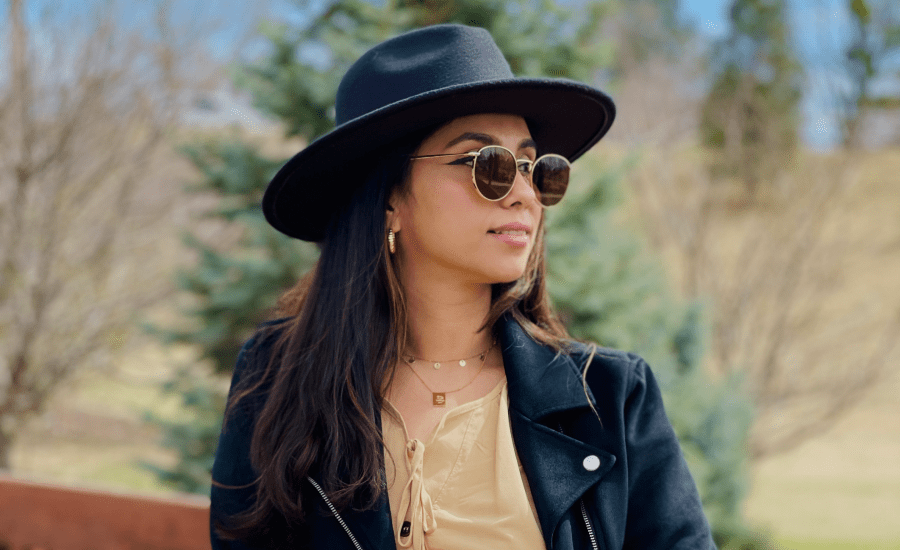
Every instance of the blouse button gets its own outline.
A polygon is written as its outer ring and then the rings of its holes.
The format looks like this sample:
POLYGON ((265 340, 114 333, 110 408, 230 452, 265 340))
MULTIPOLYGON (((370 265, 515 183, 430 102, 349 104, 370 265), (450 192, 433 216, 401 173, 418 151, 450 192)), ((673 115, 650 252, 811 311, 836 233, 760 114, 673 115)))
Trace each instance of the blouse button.
POLYGON ((599 458, 595 455, 590 455, 583 459, 583 467, 588 471, 594 471, 598 469, 601 463, 599 458))

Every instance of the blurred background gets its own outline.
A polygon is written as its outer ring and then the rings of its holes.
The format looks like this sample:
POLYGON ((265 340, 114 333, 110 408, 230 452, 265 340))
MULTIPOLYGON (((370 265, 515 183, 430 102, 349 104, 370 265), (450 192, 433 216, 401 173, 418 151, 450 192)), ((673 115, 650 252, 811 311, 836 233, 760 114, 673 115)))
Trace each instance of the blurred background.
POLYGON ((577 164, 567 199, 547 213, 550 284, 554 303, 574 336, 644 354, 661 380, 667 407, 703 497, 718 542, 723 548, 900 549, 900 36, 900 3, 894 0, 442 0, 406 1, 2 0, 0 83, 0 468, 14 478, 148 495, 208 494, 209 474, 234 359, 256 324, 271 317, 278 296, 313 265, 316 248, 281 236, 264 223, 258 204, 268 179, 289 156, 333 126, 333 97, 346 67, 370 46, 404 30, 447 21, 482 26, 491 31, 517 75, 564 77, 596 84, 614 97, 619 113, 610 135, 577 164))

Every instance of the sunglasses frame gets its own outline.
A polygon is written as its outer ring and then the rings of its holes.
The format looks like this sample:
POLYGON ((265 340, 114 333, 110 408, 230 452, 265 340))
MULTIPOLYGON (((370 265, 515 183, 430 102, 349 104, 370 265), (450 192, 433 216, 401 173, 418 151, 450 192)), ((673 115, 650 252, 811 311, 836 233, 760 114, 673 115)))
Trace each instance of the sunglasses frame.
MULTIPOLYGON (((521 163, 528 166, 527 172, 531 185, 534 186, 533 177, 533 170, 535 165, 544 158, 553 157, 561 159, 571 168, 571 162, 561 155, 555 154, 546 154, 542 155, 533 161, 529 159, 518 159, 513 151, 503 146, 497 145, 487 145, 476 151, 461 153, 439 154, 431 155, 409 156, 410 160, 426 159, 444 157, 457 157, 468 156, 473 158, 472 173, 472 181, 475 188, 478 193, 482 198, 491 202, 496 202, 504 199, 510 194, 515 183, 515 179, 504 195, 495 199, 491 199, 485 196, 478 187, 477 181, 475 173, 477 164, 477 159, 485 149, 494 148, 505 150, 515 159, 517 172, 521 163)), ((547 208, 554 205, 544 205, 539 199, 538 201, 542 208, 547 208)))

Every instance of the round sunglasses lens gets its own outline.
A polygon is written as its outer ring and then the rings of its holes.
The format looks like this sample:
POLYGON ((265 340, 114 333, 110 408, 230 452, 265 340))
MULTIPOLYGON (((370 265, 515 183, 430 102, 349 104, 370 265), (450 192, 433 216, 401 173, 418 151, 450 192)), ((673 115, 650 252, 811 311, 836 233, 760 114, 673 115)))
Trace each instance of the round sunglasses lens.
POLYGON ((478 191, 488 200, 499 200, 508 194, 515 180, 517 169, 515 157, 508 151, 499 147, 485 147, 476 159, 475 164, 475 180, 478 191))
POLYGON ((566 158, 556 155, 546 155, 537 160, 533 168, 532 180, 535 187, 540 193, 540 201, 544 206, 553 206, 561 200, 567 188, 569 179, 570 165, 566 158))

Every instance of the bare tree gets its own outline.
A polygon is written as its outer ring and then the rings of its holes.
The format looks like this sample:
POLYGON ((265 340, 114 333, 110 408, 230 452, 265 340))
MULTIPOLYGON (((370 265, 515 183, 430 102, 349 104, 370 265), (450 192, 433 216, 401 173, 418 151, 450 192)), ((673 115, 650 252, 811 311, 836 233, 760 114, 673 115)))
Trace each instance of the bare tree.
MULTIPOLYGON (((881 242, 871 232, 862 234, 848 213, 848 205, 854 205, 867 157, 854 153, 813 154, 800 148, 791 156, 760 154, 748 157, 749 162, 779 162, 778 170, 773 170, 752 204, 748 204, 745 188, 736 180, 722 180, 709 173, 710 153, 697 145, 695 132, 702 104, 694 83, 702 80, 701 49, 683 48, 674 64, 666 52, 655 51, 643 59, 622 57, 617 103, 621 116, 609 137, 637 148, 637 160, 624 181, 654 247, 664 255, 685 297, 706 301, 713 326, 708 359, 710 369, 720 374, 740 373, 746 376, 758 414, 750 441, 752 457, 758 459, 788 450, 825 431, 862 399, 897 361, 900 348, 900 305, 861 287, 857 266, 881 255, 898 237, 887 234, 881 242)), ((778 131, 763 125, 761 132, 778 131)))
POLYGON ((10 0, 6 30, 9 37, 8 70, 0 72, 0 468, 9 467, 9 451, 16 435, 29 418, 41 412, 50 395, 79 369, 104 367, 112 353, 126 344, 134 320, 169 293, 171 285, 161 238, 172 221, 181 177, 172 173, 174 152, 167 137, 175 128, 189 85, 199 84, 196 55, 189 58, 167 24, 167 4, 161 4, 155 24, 126 31, 115 18, 115 3, 103 3, 81 21, 44 19, 31 24, 23 0, 10 0))
POLYGON ((702 59, 697 38, 676 22, 677 3, 669 0, 630 0, 619 5, 619 9, 605 21, 604 33, 616 45, 611 84, 618 114, 607 140, 626 145, 630 148, 654 146, 693 139, 696 134, 699 114, 699 102, 693 89, 703 77, 702 59))
POLYGON ((713 324, 711 366, 717 373, 742 372, 748 377, 757 410, 757 420, 751 438, 751 456, 760 458, 790 449, 823 432, 850 409, 895 365, 900 337, 900 303, 891 303, 874 292, 849 298, 860 259, 877 258, 884 245, 867 234, 855 234, 846 211, 859 176, 860 158, 844 154, 810 155, 796 159, 793 173, 783 176, 765 204, 749 210, 741 201, 742 190, 711 182, 701 155, 688 147, 661 149, 647 155, 629 179, 656 245, 675 261, 684 294, 710 301, 713 324))

